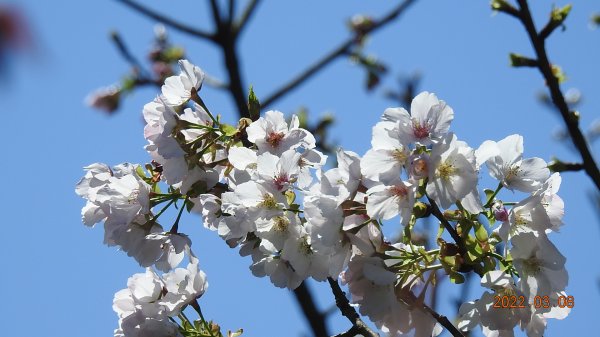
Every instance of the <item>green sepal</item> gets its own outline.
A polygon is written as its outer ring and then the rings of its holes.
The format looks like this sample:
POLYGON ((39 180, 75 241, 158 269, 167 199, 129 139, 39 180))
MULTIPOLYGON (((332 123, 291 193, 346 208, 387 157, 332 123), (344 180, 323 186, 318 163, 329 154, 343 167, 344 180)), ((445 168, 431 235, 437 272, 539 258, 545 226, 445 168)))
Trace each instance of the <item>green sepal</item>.
POLYGON ((235 127, 231 125, 223 123, 223 124, 220 125, 220 128, 223 134, 229 137, 231 137, 235 135, 238 131, 239 130, 235 127))
POLYGON ((259 118, 260 114, 260 103, 257 97, 256 96, 252 86, 250 86, 248 98, 248 108, 250 117, 252 120, 256 120, 259 118))
POLYGON ((287 190, 285 193, 286 199, 288 203, 288 205, 292 205, 295 200, 296 196, 294 192, 291 190, 287 190))
POLYGON ((484 192, 486 196, 486 200, 490 200, 490 198, 494 193, 494 191, 490 189, 485 188, 487 189, 484 189, 484 192))
POLYGON ((170 63, 171 62, 175 62, 183 58, 184 58, 185 53, 183 48, 179 47, 168 47, 170 48, 166 48, 163 52, 163 56, 164 60, 170 63))
POLYGON ((459 273, 453 272, 449 274, 449 278, 451 282, 457 284, 461 284, 465 282, 465 279, 463 275, 459 273))
POLYGON ((478 241, 479 240, 481 242, 486 242, 488 239, 488 233, 485 227, 481 223, 477 222, 475 222, 475 227, 474 225, 475 231, 475 235, 478 241))
POLYGON ((552 12, 551 13, 551 20, 557 24, 558 25, 562 24, 567 17, 570 12, 572 8, 572 4, 568 4, 561 8, 553 8, 552 12))

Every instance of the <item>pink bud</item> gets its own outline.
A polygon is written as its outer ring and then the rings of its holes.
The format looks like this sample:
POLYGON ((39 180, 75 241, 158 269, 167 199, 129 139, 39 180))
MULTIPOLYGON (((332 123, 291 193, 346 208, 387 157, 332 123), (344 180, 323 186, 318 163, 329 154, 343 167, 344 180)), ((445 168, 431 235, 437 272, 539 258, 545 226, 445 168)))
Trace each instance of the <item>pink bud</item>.
POLYGON ((502 202, 498 201, 497 202, 496 201, 492 207, 492 209, 494 214, 494 218, 498 221, 500 221, 504 222, 508 220, 508 212, 506 208, 504 207, 502 202))

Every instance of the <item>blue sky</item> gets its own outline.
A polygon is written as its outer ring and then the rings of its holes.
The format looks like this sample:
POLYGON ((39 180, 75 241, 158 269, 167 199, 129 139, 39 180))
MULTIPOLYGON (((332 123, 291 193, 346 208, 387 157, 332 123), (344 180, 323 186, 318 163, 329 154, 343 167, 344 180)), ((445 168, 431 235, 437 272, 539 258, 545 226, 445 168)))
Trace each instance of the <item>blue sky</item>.
MULTIPOLYGON (((3 330, 6 336, 97 337, 111 335, 118 321, 111 307, 114 292, 125 287, 127 278, 142 269, 124 254, 102 245, 102 228, 87 229, 80 222, 80 210, 85 202, 74 194, 74 185, 83 174, 82 166, 98 161, 110 164, 147 161, 142 130, 141 107, 156 95, 155 89, 140 90, 126 99, 119 113, 110 117, 86 107, 82 102, 89 91, 118 81, 128 68, 107 37, 110 30, 118 30, 135 54, 144 59, 152 40, 153 22, 134 13, 114 1, 22 0, 13 2, 21 6, 32 25, 36 46, 34 54, 12 60, 9 80, 0 87, 0 108, 3 118, 0 140, 5 181, 2 206, 4 238, 0 253, 10 260, 0 284, 4 291, 3 330)), ((366 48, 389 66, 392 74, 384 80, 383 88, 396 88, 395 74, 422 73, 421 89, 433 92, 453 107, 456 116, 451 129, 474 148, 487 139, 499 140, 517 132, 525 137, 525 156, 578 161, 578 156, 551 136, 562 124, 557 115, 537 102, 536 94, 544 89, 544 82, 534 69, 515 69, 508 67, 508 52, 531 55, 532 51, 521 24, 506 15, 492 15, 487 2, 418 1, 402 18, 371 37, 366 48)), ((394 5, 387 1, 326 1, 311 0, 299 2, 265 1, 244 34, 240 49, 246 83, 253 85, 260 99, 348 36, 344 21, 357 12, 379 16, 394 5)), ((289 291, 274 288, 267 279, 253 278, 248 268, 250 261, 229 248, 213 233, 203 229, 198 217, 187 216, 180 228, 191 236, 211 286, 201 301, 206 316, 231 329, 244 328, 248 336, 302 336, 307 330, 289 291)), ((575 297, 575 307, 566 321, 551 321, 546 336, 560 336, 593 329, 599 297, 600 266, 594 252, 600 240, 598 220, 586 193, 594 187, 583 173, 564 173, 560 194, 566 203, 563 231, 550 237, 566 257, 570 279, 567 292, 575 297)), ((306 105, 314 116, 331 111, 338 119, 330 135, 344 148, 362 154, 369 148, 372 127, 386 108, 397 104, 384 99, 380 91, 366 93, 363 89, 364 72, 343 58, 311 81, 272 106, 288 114, 306 105)), ((563 67, 569 79, 564 88, 577 87, 585 96, 580 108, 584 128, 599 116, 600 98, 597 81, 600 75, 600 32, 588 28, 589 15, 600 8, 582 1, 575 4, 565 32, 556 31, 547 45, 552 60, 563 67)), ((189 58, 216 78, 225 78, 219 52, 206 43, 170 30, 171 41, 186 47, 189 58)), ((210 28, 207 5, 198 1, 148 1, 144 2, 196 26, 210 28)), ((228 95, 206 86, 203 90, 205 103, 231 122, 235 117, 228 95)), ((326 284, 310 282, 324 309, 334 302, 326 284)), ((536 1, 533 10, 539 27, 545 21, 552 1, 536 1)), ((350 324, 336 313, 330 321, 332 333, 346 330, 350 324)), ((442 302, 452 301, 455 287, 445 286, 440 298, 442 302)), ((446 303, 439 310, 452 318, 452 308, 446 303)), ((478 298, 482 289, 473 286, 470 299, 478 298)), ((600 156, 598 144, 593 148, 596 158, 600 156)))

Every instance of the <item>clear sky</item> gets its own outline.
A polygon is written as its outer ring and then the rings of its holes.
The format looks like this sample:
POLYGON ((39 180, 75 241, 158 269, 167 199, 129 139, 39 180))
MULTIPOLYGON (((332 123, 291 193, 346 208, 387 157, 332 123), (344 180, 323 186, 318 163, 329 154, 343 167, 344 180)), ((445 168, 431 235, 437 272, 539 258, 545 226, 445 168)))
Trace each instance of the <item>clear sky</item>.
MULTIPOLYGON (((143 60, 152 41, 153 22, 112 1, 17 0, 31 23, 36 47, 34 54, 12 60, 8 80, 0 84, 2 164, 5 190, 1 199, 3 238, 0 253, 7 260, 0 284, 4 294, 0 317, 3 336, 95 337, 110 336, 118 321, 111 307, 114 293, 125 286, 128 277, 142 269, 122 252, 102 246, 103 228, 86 229, 79 218, 84 201, 74 194, 74 185, 83 174, 82 167, 98 161, 114 165, 125 161, 142 163, 149 160, 143 148, 141 108, 157 94, 154 89, 140 90, 126 100, 119 113, 110 117, 86 107, 82 102, 90 90, 116 82, 129 69, 107 37, 110 30, 117 29, 135 54, 143 60)), ((525 137, 525 156, 549 159, 554 155, 566 161, 579 159, 569 147, 554 140, 552 135, 562 124, 557 115, 537 102, 536 95, 545 88, 539 73, 532 69, 513 69, 508 66, 508 52, 533 53, 521 24, 506 15, 493 15, 486 1, 443 1, 423 0, 418 2, 399 20, 371 37, 366 49, 390 66, 391 74, 383 82, 383 88, 396 88, 395 75, 419 71, 423 76, 420 89, 434 92, 456 111, 452 130, 474 148, 487 139, 499 140, 517 132, 525 137)), ((264 1, 244 35, 240 50, 246 84, 253 84, 258 97, 263 97, 348 36, 344 21, 357 12, 379 16, 393 6, 392 1, 306 1, 264 1)), ((268 279, 253 278, 248 268, 250 261, 227 247, 217 235, 202 228, 199 217, 186 216, 180 229, 190 234, 211 286, 201 301, 206 316, 231 329, 244 328, 247 336, 304 336, 307 330, 290 293, 272 286, 268 279)), ((599 221, 587 196, 594 186, 584 173, 565 173, 559 195, 565 200, 566 208, 563 231, 550 237, 566 257, 570 278, 567 292, 575 297, 575 308, 565 321, 551 320, 546 336, 588 335, 597 328, 600 268, 596 252, 600 242, 599 221)), ((315 116, 329 111, 338 118, 331 135, 343 148, 364 154, 370 145, 371 129, 385 108, 397 104, 385 99, 380 91, 366 93, 363 89, 364 72, 345 59, 339 61, 273 107, 288 114, 305 105, 315 116)), ((555 33, 547 44, 552 60, 563 67, 569 79, 564 88, 577 87, 585 96, 580 108, 583 128, 599 117, 600 33, 587 27, 591 13, 600 9, 588 1, 577 1, 567 22, 567 31, 555 33)), ((171 41, 186 47, 189 58, 216 78, 225 78, 219 53, 209 45, 170 30, 171 41)), ((144 2, 198 27, 210 27, 206 4, 200 1, 183 0, 144 2)), ((202 95, 211 109, 233 122, 235 114, 228 96, 206 86, 202 95)), ((325 283, 310 283, 324 309, 333 304, 333 298, 325 283)), ((447 285, 440 295, 441 311, 452 318, 453 286, 447 285)), ((544 23, 553 1, 532 1, 538 26, 544 23)), ((346 331, 350 324, 336 312, 330 321, 332 332, 346 331)), ((473 286, 470 299, 479 298, 482 289, 473 286)), ((593 152, 600 158, 598 143, 593 152)))

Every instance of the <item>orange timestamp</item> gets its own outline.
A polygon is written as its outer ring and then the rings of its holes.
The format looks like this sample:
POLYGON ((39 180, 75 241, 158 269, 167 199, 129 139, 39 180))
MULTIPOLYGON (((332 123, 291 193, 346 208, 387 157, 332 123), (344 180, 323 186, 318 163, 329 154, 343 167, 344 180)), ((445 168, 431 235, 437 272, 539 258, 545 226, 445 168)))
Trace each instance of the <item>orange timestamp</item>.
MULTIPOLYGON (((564 308, 573 308, 575 303, 573 296, 558 296, 557 301, 553 303, 549 296, 535 296, 532 304, 536 309, 541 308, 551 308, 555 307, 564 308)), ((529 303, 527 303, 525 296, 514 296, 516 295, 508 296, 509 295, 500 296, 496 295, 498 296, 494 296, 494 301, 493 308, 513 309, 518 308, 524 308, 529 307, 529 303)))

